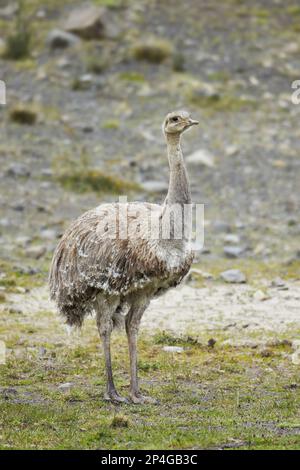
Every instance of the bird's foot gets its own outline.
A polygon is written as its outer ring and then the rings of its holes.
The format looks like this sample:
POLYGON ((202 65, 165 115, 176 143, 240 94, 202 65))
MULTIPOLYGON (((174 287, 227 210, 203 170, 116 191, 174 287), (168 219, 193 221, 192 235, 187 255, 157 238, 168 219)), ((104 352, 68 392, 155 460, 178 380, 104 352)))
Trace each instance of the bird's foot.
POLYGON ((159 403, 157 399, 147 396, 143 395, 139 393, 131 393, 130 395, 131 401, 135 404, 157 404, 159 403))
POLYGON ((125 397, 120 396, 117 391, 113 390, 111 391, 109 391, 105 392, 104 397, 105 400, 110 401, 116 403, 129 403, 128 399, 125 397))

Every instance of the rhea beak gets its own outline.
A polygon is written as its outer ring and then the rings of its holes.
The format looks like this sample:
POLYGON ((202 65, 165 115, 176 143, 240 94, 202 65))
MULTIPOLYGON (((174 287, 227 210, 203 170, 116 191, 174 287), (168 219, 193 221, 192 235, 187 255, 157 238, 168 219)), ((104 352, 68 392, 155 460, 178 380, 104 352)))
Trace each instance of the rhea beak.
POLYGON ((199 123, 199 121, 191 119, 189 119, 188 126, 190 127, 194 125, 198 125, 199 123))

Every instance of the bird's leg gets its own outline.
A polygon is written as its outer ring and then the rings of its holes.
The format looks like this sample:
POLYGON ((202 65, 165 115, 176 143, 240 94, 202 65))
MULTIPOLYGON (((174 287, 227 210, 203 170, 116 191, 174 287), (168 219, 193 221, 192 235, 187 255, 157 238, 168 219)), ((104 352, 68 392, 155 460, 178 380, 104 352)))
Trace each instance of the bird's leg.
POLYGON ((112 328, 112 323, 110 318, 108 322, 102 315, 97 317, 97 323, 100 336, 102 340, 105 361, 106 375, 107 382, 106 387, 106 391, 103 397, 107 400, 111 400, 115 402, 125 402, 129 401, 126 398, 119 395, 115 387, 113 379, 111 356, 110 340, 112 328))
POLYGON ((129 352, 130 360, 130 397, 133 403, 137 404, 148 403, 157 403, 157 400, 150 397, 144 396, 140 393, 138 384, 137 363, 137 339, 139 326, 142 315, 146 307, 145 306, 142 310, 138 310, 134 312, 130 312, 126 321, 126 331, 128 339, 129 352))

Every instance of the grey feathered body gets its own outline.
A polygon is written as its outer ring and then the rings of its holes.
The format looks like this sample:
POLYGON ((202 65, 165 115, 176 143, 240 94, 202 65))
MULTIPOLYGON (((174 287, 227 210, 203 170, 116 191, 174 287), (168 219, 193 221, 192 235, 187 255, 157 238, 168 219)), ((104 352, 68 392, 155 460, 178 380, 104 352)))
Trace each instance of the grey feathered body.
POLYGON ((150 299, 179 284, 188 271, 193 258, 188 239, 161 239, 161 227, 164 223, 165 206, 146 203, 129 203, 126 208, 127 238, 120 238, 119 204, 114 204, 103 204, 85 213, 74 222, 65 233, 57 247, 53 257, 50 273, 50 287, 51 297, 56 303, 60 312, 65 318, 69 325, 81 325, 85 316, 90 313, 99 306, 99 299, 103 302, 113 297, 117 298, 117 306, 113 315, 114 323, 120 318, 120 314, 125 313, 138 298, 150 299), (150 222, 159 224, 158 238, 154 239, 148 234, 150 222))

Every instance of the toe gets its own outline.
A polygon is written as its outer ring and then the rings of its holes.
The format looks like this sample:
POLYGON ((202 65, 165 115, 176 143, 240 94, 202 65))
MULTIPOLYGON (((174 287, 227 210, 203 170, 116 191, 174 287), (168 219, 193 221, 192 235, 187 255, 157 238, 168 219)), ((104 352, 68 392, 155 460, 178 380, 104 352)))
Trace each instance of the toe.
POLYGON ((129 403, 128 399, 125 397, 120 396, 117 392, 107 392, 104 394, 104 398, 105 400, 117 403, 129 403))
POLYGON ((160 403, 155 399, 151 397, 142 395, 140 394, 131 394, 131 401, 135 404, 156 404, 160 403))

